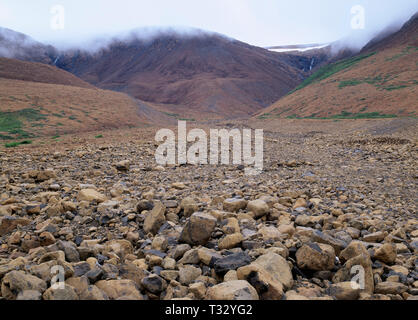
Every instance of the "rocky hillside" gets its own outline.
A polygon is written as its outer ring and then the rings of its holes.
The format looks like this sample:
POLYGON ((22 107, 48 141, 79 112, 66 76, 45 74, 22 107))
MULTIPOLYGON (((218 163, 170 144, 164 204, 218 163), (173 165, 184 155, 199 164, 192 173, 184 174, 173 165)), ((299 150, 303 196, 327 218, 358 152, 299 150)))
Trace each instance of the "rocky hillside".
POLYGON ((417 86, 418 82, 418 71, 416 63, 418 56, 418 35, 417 31, 418 21, 416 14, 401 30, 383 38, 379 37, 368 44, 358 55, 332 63, 321 68, 285 97, 263 111, 258 113, 257 117, 266 119, 279 117, 302 118, 357 118, 411 116, 417 115, 416 103, 418 96, 417 86))

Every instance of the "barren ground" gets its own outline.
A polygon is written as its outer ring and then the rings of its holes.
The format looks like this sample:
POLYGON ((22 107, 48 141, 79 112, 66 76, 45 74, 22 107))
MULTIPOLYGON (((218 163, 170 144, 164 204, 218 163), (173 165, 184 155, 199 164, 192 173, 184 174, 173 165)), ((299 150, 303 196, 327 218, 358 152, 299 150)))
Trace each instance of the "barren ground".
POLYGON ((204 127, 241 127, 264 128, 264 172, 254 177, 246 176, 238 166, 187 166, 157 167, 154 158, 156 128, 104 131, 62 136, 59 141, 49 138, 35 139, 32 145, 6 149, 2 147, 0 153, 0 265, 1 299, 32 298, 110 299, 235 298, 258 299, 417 299, 418 293, 417 150, 417 119, 327 121, 313 120, 286 120, 192 124, 204 127), (52 290, 50 268, 57 264, 65 268, 66 286, 64 290, 52 290), (365 288, 361 290, 350 287, 350 267, 360 264, 365 270, 365 288))

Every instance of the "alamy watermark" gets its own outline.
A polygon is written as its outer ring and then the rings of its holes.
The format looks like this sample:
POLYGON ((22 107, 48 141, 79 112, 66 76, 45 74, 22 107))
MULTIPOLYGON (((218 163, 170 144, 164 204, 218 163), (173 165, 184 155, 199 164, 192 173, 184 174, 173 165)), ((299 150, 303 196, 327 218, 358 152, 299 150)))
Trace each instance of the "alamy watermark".
POLYGON ((362 265, 356 265, 351 268, 350 273, 352 275, 354 275, 350 282, 351 284, 352 289, 356 290, 357 289, 364 290, 365 288, 365 271, 362 265))
POLYGON ((365 8, 361 5, 356 5, 351 8, 352 19, 351 20, 351 28, 354 30, 361 30, 365 29, 366 21, 365 12, 365 8))
POLYGON ((65 27, 65 9, 63 5, 55 5, 50 8, 50 13, 52 16, 50 22, 50 26, 52 30, 63 30, 65 27))
POLYGON ((56 265, 51 268, 51 275, 53 275, 52 279, 51 280, 51 288, 54 290, 61 290, 65 289, 65 273, 64 268, 60 265, 56 265))
POLYGON ((157 164, 164 166, 169 165, 182 164, 219 165, 217 164, 230 165, 230 143, 232 138, 232 164, 237 165, 245 165, 245 175, 255 175, 261 173, 263 169, 264 153, 263 129, 256 129, 254 135, 254 156, 252 153, 252 129, 243 129, 242 132, 238 129, 209 129, 209 142, 207 133, 202 129, 193 129, 187 132, 187 125, 186 121, 178 121, 177 152, 176 158, 176 135, 171 129, 161 129, 156 133, 155 140, 162 143, 156 150, 155 157, 157 164), (188 149, 187 143, 193 143, 188 149))

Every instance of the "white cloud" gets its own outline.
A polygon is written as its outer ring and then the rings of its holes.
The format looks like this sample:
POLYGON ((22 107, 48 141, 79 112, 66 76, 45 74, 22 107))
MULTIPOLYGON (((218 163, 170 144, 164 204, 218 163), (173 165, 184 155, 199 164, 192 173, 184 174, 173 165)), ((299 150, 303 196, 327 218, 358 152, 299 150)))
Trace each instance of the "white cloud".
POLYGON ((116 0, 39 0, 35 1, 19 0, 0 0, 0 25, 29 35, 40 41, 56 43, 78 43, 94 37, 125 32, 135 28, 150 26, 186 26, 213 31, 256 45, 265 46, 318 42, 328 42, 342 38, 350 34, 350 10, 353 5, 363 4, 366 8, 366 25, 371 34, 397 19, 403 22, 418 9, 418 0, 346 0, 342 1, 328 0, 209 0, 116 0), (63 4, 66 13, 64 30, 50 30, 50 8, 57 4, 63 4))

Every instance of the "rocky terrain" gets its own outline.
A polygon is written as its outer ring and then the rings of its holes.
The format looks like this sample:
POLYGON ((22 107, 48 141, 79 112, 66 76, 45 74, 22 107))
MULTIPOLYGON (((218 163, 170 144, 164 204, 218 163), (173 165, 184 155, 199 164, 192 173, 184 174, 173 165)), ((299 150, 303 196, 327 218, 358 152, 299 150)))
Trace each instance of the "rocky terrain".
MULTIPOLYGON (((0 299, 37 300, 79 299, 84 300, 232 299, 317 300, 417 300, 418 292, 417 146, 417 119, 391 120, 324 121, 282 120, 267 125, 264 137, 264 172, 256 176, 245 176, 242 166, 182 166, 160 167, 155 164, 154 128, 104 132, 104 138, 96 139, 93 133, 65 136, 59 143, 45 140, 13 149, 2 148, 0 152, 0 299), (349 284, 359 267, 364 271, 364 288, 358 289, 349 284), (64 271, 65 287, 58 289, 53 287, 56 269, 64 271)), ((258 127, 265 121, 244 124, 258 127)), ((243 123, 230 124, 242 127, 243 123)))

